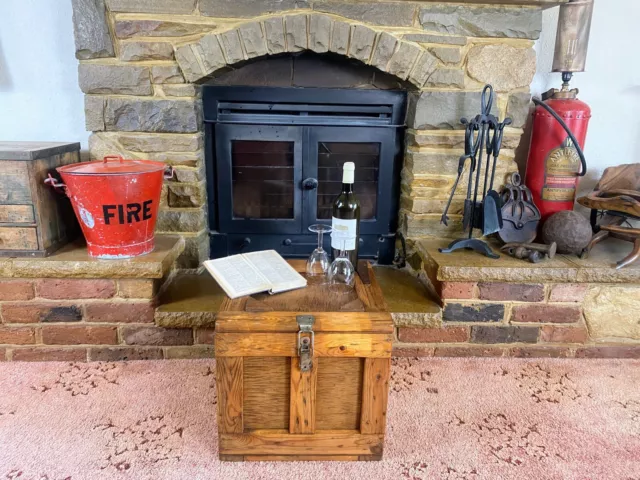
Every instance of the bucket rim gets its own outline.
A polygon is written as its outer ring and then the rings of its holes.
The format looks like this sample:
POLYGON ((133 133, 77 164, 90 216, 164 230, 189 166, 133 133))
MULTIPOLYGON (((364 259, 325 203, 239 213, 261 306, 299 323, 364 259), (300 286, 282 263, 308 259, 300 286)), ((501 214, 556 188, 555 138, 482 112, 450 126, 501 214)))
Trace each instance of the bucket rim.
POLYGON ((138 165, 142 165, 147 168, 146 170, 114 171, 108 171, 105 167, 105 171, 99 171, 89 172, 77 170, 90 165, 98 166, 107 164, 102 160, 95 160, 69 164, 55 168, 60 174, 83 176, 111 176, 134 175, 161 172, 165 171, 169 165, 162 162, 152 160, 140 159, 122 159, 121 165, 126 165, 130 162, 138 165))

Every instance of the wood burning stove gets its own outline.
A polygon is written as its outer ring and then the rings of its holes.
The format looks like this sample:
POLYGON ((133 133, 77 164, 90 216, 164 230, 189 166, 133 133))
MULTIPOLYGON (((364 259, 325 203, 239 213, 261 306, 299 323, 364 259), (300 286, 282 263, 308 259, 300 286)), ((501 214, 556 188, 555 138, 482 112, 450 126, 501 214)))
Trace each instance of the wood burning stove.
MULTIPOLYGON (((398 216, 406 94, 400 91, 340 89, 204 86, 203 92, 211 249, 212 258, 255 250, 274 249, 286 257, 305 257, 316 247, 316 234, 309 232, 308 227, 316 223, 331 224, 331 204, 340 191, 342 166, 345 161, 354 161, 356 166, 355 191, 361 203, 360 257, 377 258, 380 263, 390 263, 393 258, 398 216)), ((326 235, 325 249, 331 242, 326 235)))

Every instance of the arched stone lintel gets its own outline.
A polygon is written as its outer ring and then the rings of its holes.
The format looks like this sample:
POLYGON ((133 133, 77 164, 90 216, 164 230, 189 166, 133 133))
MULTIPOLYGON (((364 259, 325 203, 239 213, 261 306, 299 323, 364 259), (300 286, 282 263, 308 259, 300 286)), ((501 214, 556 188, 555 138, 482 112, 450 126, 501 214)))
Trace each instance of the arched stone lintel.
POLYGON ((256 58, 289 52, 293 53, 307 50, 319 53, 331 52, 353 58, 421 88, 426 83, 438 64, 436 57, 416 43, 405 41, 392 34, 364 24, 356 24, 340 17, 314 13, 298 13, 248 21, 225 31, 207 34, 195 41, 175 46, 175 57, 187 81, 193 83, 201 82, 222 68, 256 58))

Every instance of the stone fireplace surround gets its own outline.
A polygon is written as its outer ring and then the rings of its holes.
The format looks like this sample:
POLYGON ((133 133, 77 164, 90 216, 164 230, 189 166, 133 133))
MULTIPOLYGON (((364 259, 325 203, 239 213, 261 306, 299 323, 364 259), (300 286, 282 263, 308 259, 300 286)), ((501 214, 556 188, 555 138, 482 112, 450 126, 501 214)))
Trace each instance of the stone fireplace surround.
MULTIPOLYGON (((430 236, 456 236, 458 221, 451 222, 451 229, 440 226, 439 217, 453 181, 462 147, 463 132, 459 124, 460 117, 479 111, 479 93, 485 83, 492 83, 498 93, 497 106, 500 116, 511 115, 515 122, 506 135, 498 169, 499 178, 518 168, 514 161, 529 107, 529 86, 535 72, 535 53, 532 46, 541 29, 541 7, 559 3, 542 1, 517 2, 536 5, 490 5, 478 6, 422 2, 339 2, 292 0, 274 1, 180 0, 73 0, 80 87, 85 94, 86 128, 93 132, 88 143, 92 159, 115 153, 131 158, 148 158, 167 162, 176 168, 176 178, 165 184, 158 227, 159 233, 177 233, 186 239, 186 248, 179 260, 180 268, 197 268, 209 254, 203 141, 199 85, 233 73, 256 62, 311 52, 326 62, 329 58, 348 59, 377 71, 381 80, 372 82, 374 89, 386 80, 410 91, 405 161, 402 179, 400 226, 408 239, 430 236)), ((452 206, 453 218, 461 213, 462 199, 457 196, 452 206)), ((314 86, 344 86, 320 83, 314 86)))
MULTIPOLYGON (((451 186, 464 139, 458 118, 479 111, 479 92, 486 81, 496 88, 499 116, 511 115, 515 122, 506 135, 499 168, 500 176, 517 169, 515 160, 529 109, 529 86, 535 70, 533 43, 541 31, 541 8, 562 2, 539 0, 503 1, 498 5, 431 2, 340 2, 293 0, 73 0, 80 87, 86 94, 86 120, 92 158, 118 153, 126 157, 159 159, 176 167, 176 178, 164 185, 157 249, 153 254, 128 261, 102 262, 87 258, 83 245, 69 245, 47 259, 0 259, 0 360, 116 360, 211 357, 214 353, 216 312, 224 296, 208 275, 176 274, 176 269, 194 269, 209 255, 200 88, 201 83, 270 85, 288 81, 290 85, 407 89, 410 96, 400 210, 401 228, 408 240, 410 267, 422 281, 395 268, 378 272, 396 327, 395 356, 458 356, 625 357, 640 358, 640 264, 616 272, 611 266, 627 246, 608 242, 587 261, 564 256, 535 266, 505 257, 493 262, 472 254, 442 255, 436 250, 459 232, 438 224, 443 205, 451 186), (430 284, 437 300, 430 301, 423 285, 430 284)), ((457 196, 452 207, 458 215, 463 204, 457 196)))

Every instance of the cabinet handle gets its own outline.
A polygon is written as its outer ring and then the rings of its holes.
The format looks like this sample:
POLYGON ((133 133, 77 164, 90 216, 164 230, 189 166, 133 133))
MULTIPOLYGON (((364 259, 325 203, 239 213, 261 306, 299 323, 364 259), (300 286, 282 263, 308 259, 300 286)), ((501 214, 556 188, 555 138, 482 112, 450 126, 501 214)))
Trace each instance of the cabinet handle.
POLYGON ((313 190, 317 188, 318 186, 318 180, 314 178, 308 178, 302 181, 302 187, 306 190, 313 190))
POLYGON ((294 243, 291 239, 287 238, 282 243, 283 246, 288 246, 286 247, 293 246, 317 246, 317 243, 303 243, 305 242, 298 243, 294 243))

